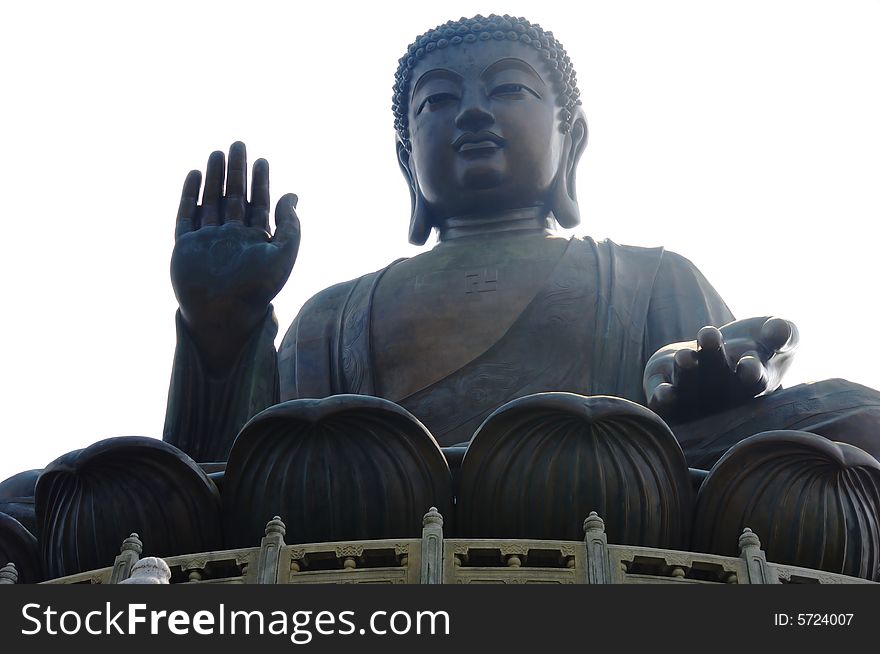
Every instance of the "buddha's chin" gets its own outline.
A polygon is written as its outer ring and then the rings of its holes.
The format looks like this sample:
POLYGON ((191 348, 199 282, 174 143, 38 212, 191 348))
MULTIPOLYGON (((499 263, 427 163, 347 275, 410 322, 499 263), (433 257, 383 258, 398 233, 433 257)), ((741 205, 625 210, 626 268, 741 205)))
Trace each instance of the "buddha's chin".
POLYGON ((486 190, 495 188, 502 184, 504 176, 504 171, 495 162, 469 161, 460 173, 459 181, 463 190, 486 190))

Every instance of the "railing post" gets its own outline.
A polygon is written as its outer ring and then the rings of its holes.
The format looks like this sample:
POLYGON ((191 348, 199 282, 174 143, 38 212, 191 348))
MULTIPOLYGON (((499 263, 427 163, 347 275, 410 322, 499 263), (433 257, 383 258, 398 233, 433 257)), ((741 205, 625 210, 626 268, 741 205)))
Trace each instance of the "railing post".
POLYGON ((443 519, 436 507, 432 507, 423 517, 423 527, 421 547, 421 565, 420 584, 443 584, 443 519))
POLYGON ((760 539, 750 528, 746 527, 738 540, 740 557, 745 559, 747 575, 746 584, 774 584, 779 583, 778 579, 767 564, 765 553, 761 549, 760 539))
POLYGON ((119 555, 115 559, 108 584, 119 584, 130 577, 135 564, 138 562, 143 551, 143 545, 137 533, 132 533, 129 537, 124 540, 121 547, 119 555))
POLYGON ((0 570, 0 585, 7 584, 17 584, 19 578, 17 570, 14 563, 10 562, 0 570))
POLYGON ((586 558, 587 584, 609 584, 613 583, 611 578, 608 547, 607 539, 604 522, 595 511, 591 511, 584 523, 586 558))
POLYGON ((265 531, 265 535, 262 539, 256 565, 254 584, 274 584, 278 583, 280 552, 285 545, 284 537, 286 533, 286 527, 279 516, 275 516, 272 520, 268 522, 265 531))

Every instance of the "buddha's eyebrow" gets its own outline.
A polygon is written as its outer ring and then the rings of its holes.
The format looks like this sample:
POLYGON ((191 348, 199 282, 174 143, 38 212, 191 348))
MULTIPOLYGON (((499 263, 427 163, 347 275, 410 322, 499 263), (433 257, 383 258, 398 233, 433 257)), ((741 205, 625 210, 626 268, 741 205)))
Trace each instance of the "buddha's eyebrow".
POLYGON ((540 74, 530 65, 522 59, 512 57, 499 60, 489 65, 481 74, 481 78, 487 78, 504 70, 513 68, 534 76, 543 84, 544 81, 540 74))
POLYGON ((458 83, 462 82, 462 77, 453 71, 443 68, 438 68, 427 71, 421 76, 413 87, 412 95, 414 96, 422 86, 435 79, 443 79, 458 83))

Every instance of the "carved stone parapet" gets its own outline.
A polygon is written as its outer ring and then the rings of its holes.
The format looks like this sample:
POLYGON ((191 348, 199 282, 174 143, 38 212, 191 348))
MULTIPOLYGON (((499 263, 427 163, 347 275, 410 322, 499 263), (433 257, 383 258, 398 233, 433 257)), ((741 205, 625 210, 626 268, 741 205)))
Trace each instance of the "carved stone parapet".
POLYGON ((336 557, 340 559, 356 557, 362 557, 364 553, 364 547, 361 545, 344 545, 335 548, 336 557))
POLYGON ((278 584, 280 551, 285 546, 284 537, 287 529, 279 516, 275 516, 267 525, 265 529, 265 535, 262 539, 256 565, 256 569, 253 573, 253 583, 262 584, 278 584))
POLYGON ((409 545, 405 543, 397 543, 394 545, 395 555, 399 557, 409 554, 409 545))
POLYGON ((303 567, 307 566, 307 553, 305 548, 292 548, 289 550, 290 568, 290 572, 300 572, 303 567))
POLYGON ((305 559, 307 555, 305 548, 292 548, 290 551, 290 555, 291 559, 296 560, 300 560, 300 561, 305 559))
POLYGON ((779 582, 772 570, 768 567, 765 553, 761 548, 760 539, 750 528, 745 527, 738 541, 739 555, 746 561, 747 581, 744 583, 755 584, 772 584, 779 582))
POLYGON ((203 570, 207 567, 209 560, 207 557, 196 557, 188 560, 181 564, 181 571, 203 570))
POLYGON ((511 568, 517 568, 522 567, 523 559, 520 555, 515 554, 511 554, 506 557, 506 565, 511 568))
POLYGON ((423 517, 423 524, 421 550, 421 574, 420 583, 425 584, 443 584, 443 519, 436 507, 432 507, 423 517))
POLYGON ((129 578, 135 565, 138 562, 143 551, 143 545, 137 533, 132 533, 129 537, 124 540, 120 549, 120 553, 116 558, 113 565, 111 575, 108 584, 118 584, 129 578))
POLYGON ((843 576, 818 570, 807 569, 795 566, 791 566, 769 563, 768 566, 781 584, 800 584, 805 583, 816 584, 864 584, 877 583, 865 579, 847 576, 843 576))
POLYGON ((502 543, 499 548, 502 557, 508 557, 512 555, 516 555, 525 558, 528 556, 530 548, 528 544, 522 543, 511 543, 502 543))
POLYGON ((395 556, 397 557, 400 566, 404 567, 408 566, 409 562, 410 548, 408 544, 403 543, 399 543, 394 545, 395 556))
POLYGON ((608 584, 612 583, 607 539, 604 522, 595 511, 591 511, 584 523, 586 554, 587 583, 594 584, 608 584))
POLYGON ((465 562, 468 560, 469 556, 470 547, 466 544, 460 543, 456 543, 453 547, 453 552, 455 557, 461 562, 465 562))
MULTIPOLYGON (((837 584, 876 583, 867 580, 767 561, 757 536, 747 528, 739 539, 740 557, 729 557, 704 553, 607 544, 598 516, 591 516, 583 543, 548 540, 466 539, 443 540, 439 521, 427 522, 423 541, 404 543, 394 540, 365 541, 353 543, 313 543, 291 547, 284 545, 279 530, 271 531, 259 548, 220 551, 174 557, 162 562, 175 571, 174 583, 258 583, 258 570, 264 573, 262 583, 382 583, 405 584, 438 583, 437 566, 443 564, 441 583, 469 584, 492 583, 517 584, 537 583, 566 584, 605 583, 641 584, 672 583, 728 584, 807 583, 837 584), (354 555, 362 548, 363 556, 336 557, 336 546, 354 555), (410 551, 395 565, 394 551, 410 551), (433 564, 422 566, 422 547, 433 564), (322 564, 305 569, 309 557, 322 564), (241 577, 234 572, 234 565, 243 567, 241 577), (273 561, 273 551, 280 555, 273 561), (336 560, 339 566, 327 565, 336 560)), ((53 584, 109 583, 113 569, 109 567, 49 581, 53 584)), ((0 582, 9 583, 11 565, 0 571, 0 582)))
POLYGON ((286 534, 286 526, 279 516, 276 516, 267 523, 265 530, 265 536, 268 536, 276 534, 283 538, 286 534))

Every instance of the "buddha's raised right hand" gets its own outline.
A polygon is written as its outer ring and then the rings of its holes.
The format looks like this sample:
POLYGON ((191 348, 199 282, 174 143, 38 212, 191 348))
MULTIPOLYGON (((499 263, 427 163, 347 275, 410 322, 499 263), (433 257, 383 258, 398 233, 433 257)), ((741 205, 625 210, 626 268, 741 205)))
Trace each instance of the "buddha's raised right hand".
POLYGON ((182 317, 211 372, 222 373, 231 365, 255 328, 265 318, 270 303, 289 277, 297 255, 300 239, 300 225, 295 211, 297 196, 289 193, 280 198, 275 209, 276 232, 270 236, 269 215, 270 202, 268 162, 260 158, 254 163, 250 202, 247 198, 247 162, 245 145, 237 141, 229 149, 228 172, 223 151, 215 151, 210 155, 207 165, 202 203, 197 203, 203 177, 197 169, 189 173, 184 184, 178 215, 171 266, 172 282, 182 317))

